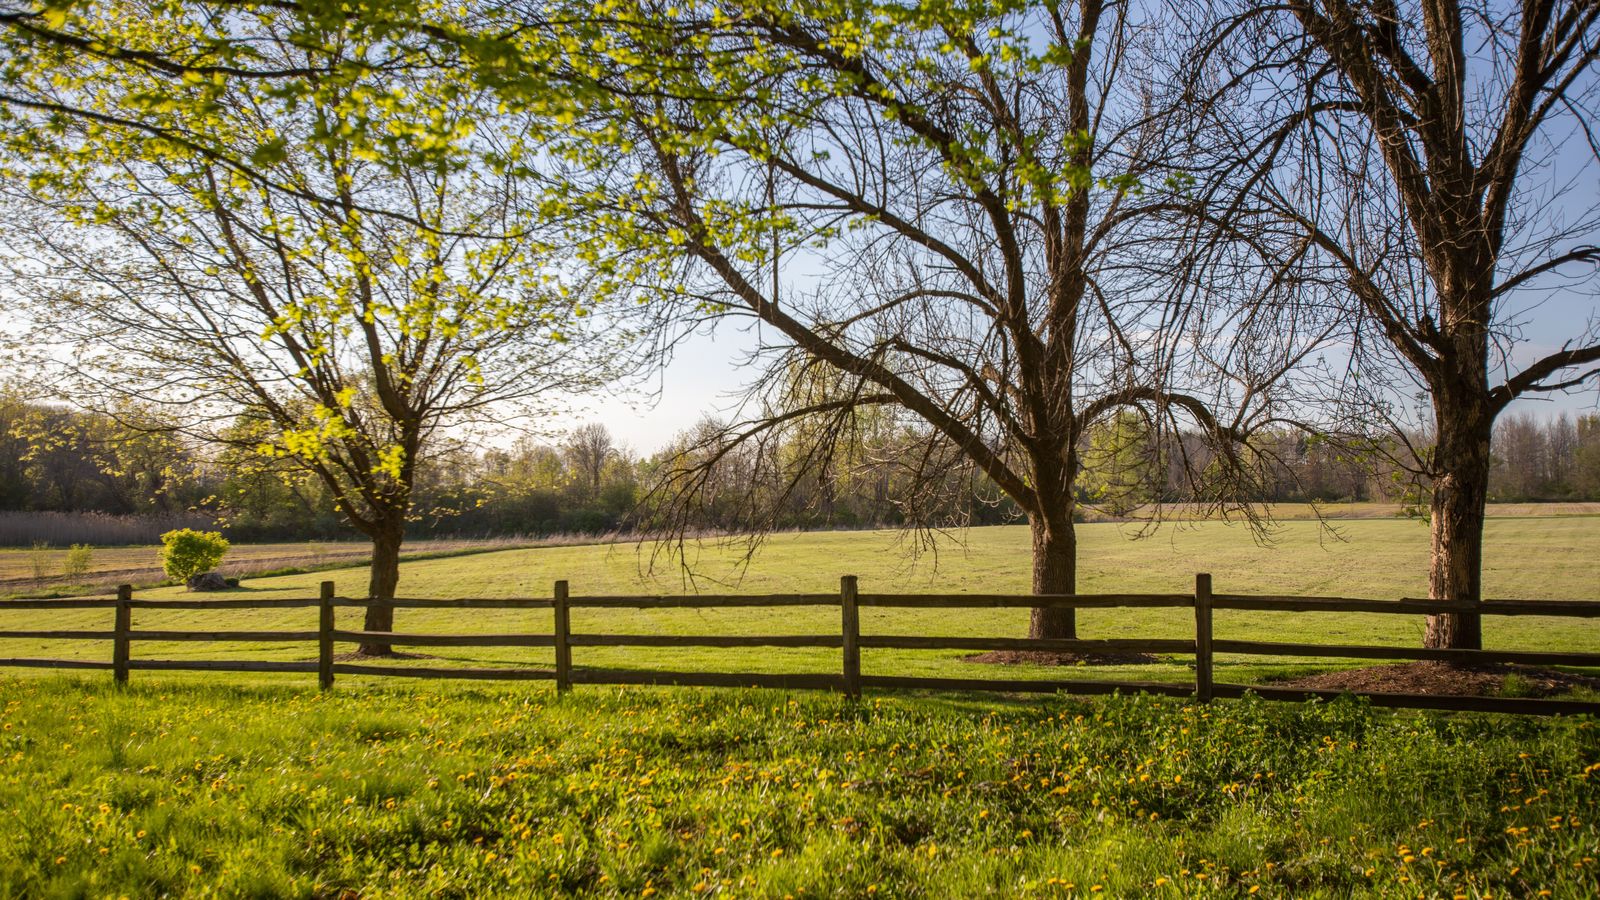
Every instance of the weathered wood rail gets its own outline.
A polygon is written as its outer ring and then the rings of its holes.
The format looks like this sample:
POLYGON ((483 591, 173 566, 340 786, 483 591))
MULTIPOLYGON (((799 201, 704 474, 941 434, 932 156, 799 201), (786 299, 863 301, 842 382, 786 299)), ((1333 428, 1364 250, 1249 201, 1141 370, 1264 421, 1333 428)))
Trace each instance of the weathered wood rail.
MULTIPOLYGON (((566 581, 557 581, 550 598, 360 599, 337 596, 333 582, 323 582, 318 598, 268 599, 136 599, 130 586, 121 587, 115 597, 0 601, 0 611, 114 609, 111 631, 58 629, 0 630, 0 639, 111 641, 111 660, 0 658, 0 666, 111 670, 117 683, 127 683, 130 671, 316 672, 321 689, 330 689, 338 675, 500 680, 550 680, 563 693, 576 685, 682 685, 835 690, 856 698, 865 688, 1097 694, 1140 692, 1209 700, 1256 694, 1271 701, 1331 698, 1341 692, 1214 682, 1216 653, 1301 658, 1351 658, 1600 667, 1600 652, 1459 650, 1215 639, 1213 621, 1216 610, 1310 613, 1322 612, 1415 615, 1473 610, 1485 615, 1600 618, 1600 601, 1492 600, 1473 605, 1445 601, 1213 594, 1210 574, 1199 574, 1192 594, 1021 595, 1015 594, 861 594, 856 576, 844 576, 838 593, 698 596, 573 596, 566 581), (1195 620, 1193 639, 1035 639, 1015 637, 861 634, 862 607, 913 609, 1004 608, 1190 608, 1195 620), (1029 651, 1193 655, 1194 683, 1089 679, 1002 679, 874 675, 861 672, 862 650, 914 650, 1029 651), (839 607, 841 628, 837 634, 703 635, 574 633, 570 622, 573 609, 720 609, 802 607, 839 607), (571 650, 586 647, 689 648, 809 648, 841 651, 839 673, 741 673, 574 667, 571 650), (379 602, 396 609, 475 609, 552 610, 552 633, 425 634, 338 629, 337 608, 365 608, 379 602), (400 666, 337 661, 333 648, 339 643, 380 643, 395 646, 553 648, 554 668, 400 666), (228 610, 317 608, 317 629, 291 631, 134 629, 136 610, 228 610), (316 661, 132 659, 135 642, 283 642, 316 644, 316 661)), ((1598 714, 1600 702, 1391 693, 1363 693, 1373 704, 1390 707, 1548 714, 1598 714)))

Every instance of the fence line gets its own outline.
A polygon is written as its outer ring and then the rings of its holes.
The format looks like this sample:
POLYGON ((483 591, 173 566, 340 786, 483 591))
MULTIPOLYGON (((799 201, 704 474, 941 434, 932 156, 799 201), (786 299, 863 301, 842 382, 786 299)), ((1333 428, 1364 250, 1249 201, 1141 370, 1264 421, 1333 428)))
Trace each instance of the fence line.
MULTIPOLYGON (((552 680, 560 693, 578 685, 748 686, 834 690, 858 698, 865 688, 1099 694, 1121 691, 1192 697, 1201 702, 1254 694, 1273 701, 1330 698, 1344 692, 1215 682, 1215 654, 1360 658, 1600 667, 1600 653, 1436 649, 1362 645, 1332 645, 1215 639, 1214 614, 1216 610, 1369 613, 1413 615, 1444 612, 1598 618, 1600 601, 1490 600, 1476 604, 1434 600, 1387 601, 1332 597, 1213 594, 1211 575, 1200 573, 1193 594, 1026 595, 1022 594, 860 594, 856 576, 842 576, 839 593, 699 596, 572 596, 567 581, 555 581, 551 598, 363 599, 337 597, 334 582, 323 581, 318 598, 262 599, 140 600, 126 584, 111 598, 0 601, 0 610, 114 609, 112 631, 47 629, 0 631, 0 639, 112 641, 111 661, 37 658, 0 659, 0 666, 111 670, 116 683, 127 683, 130 671, 316 672, 321 689, 331 689, 338 675, 497 680, 552 680), (922 635, 862 635, 859 624, 861 607, 925 609, 982 608, 1193 608, 1195 625, 1193 639, 1051 639, 922 635), (862 649, 943 649, 1177 654, 1194 656, 1194 684, 1122 680, 1001 679, 868 675, 861 672, 862 649), (837 605, 841 613, 839 633, 818 635, 692 635, 573 633, 572 609, 731 609, 837 605), (573 647, 821 648, 841 650, 840 673, 733 673, 573 667, 573 647), (337 629, 337 608, 366 608, 380 603, 391 608, 552 609, 553 633, 425 634, 337 629), (336 643, 378 643, 397 646, 432 646, 553 648, 554 668, 402 667, 336 661, 336 643), (316 631, 266 631, 134 630, 133 613, 137 609, 200 610, 313 608, 319 611, 316 631), (130 653, 134 641, 316 643, 315 662, 227 660, 134 660, 130 653)), ((1379 706, 1547 714, 1600 713, 1600 702, 1371 692, 1359 694, 1379 706)))

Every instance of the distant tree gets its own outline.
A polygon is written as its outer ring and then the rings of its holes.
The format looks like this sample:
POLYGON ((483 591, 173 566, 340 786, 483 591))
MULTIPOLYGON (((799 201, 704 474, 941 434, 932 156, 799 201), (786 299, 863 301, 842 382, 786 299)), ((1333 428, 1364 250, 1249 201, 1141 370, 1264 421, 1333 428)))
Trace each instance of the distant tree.
POLYGON ((1127 516, 1160 497, 1163 488, 1159 480, 1166 470, 1159 458, 1160 449, 1148 424, 1137 412, 1126 410, 1108 421, 1098 423, 1089 430, 1082 451, 1084 472, 1080 479, 1085 503, 1118 517, 1127 516))
POLYGON ((1572 478, 1575 490, 1585 500, 1600 500, 1600 414, 1587 414, 1577 418, 1575 425, 1575 444, 1572 467, 1572 478))
POLYGON ((1524 501, 1541 497, 1550 489, 1549 466, 1549 449, 1545 431, 1540 422, 1526 414, 1511 414, 1499 418, 1494 431, 1490 489, 1498 499, 1524 501))
POLYGON ((39 402, 19 402, 6 408, 6 434, 14 449, 13 465, 22 495, 18 508, 71 511, 100 511, 119 515, 180 512, 199 500, 200 462, 197 450, 177 434, 173 422, 152 405, 134 400, 103 404, 97 411, 39 402))
POLYGON ((582 500, 592 502, 599 498, 602 486, 602 481, 608 465, 618 454, 618 450, 608 429, 602 423, 590 423, 574 429, 566 438, 562 447, 562 456, 573 475, 582 500))

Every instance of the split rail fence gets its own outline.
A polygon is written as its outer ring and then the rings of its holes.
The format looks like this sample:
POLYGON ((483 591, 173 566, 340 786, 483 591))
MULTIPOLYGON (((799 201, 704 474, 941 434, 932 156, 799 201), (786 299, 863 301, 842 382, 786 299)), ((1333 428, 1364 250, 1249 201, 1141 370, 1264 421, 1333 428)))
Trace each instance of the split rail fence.
MULTIPOLYGON (((1467 664, 1513 663, 1546 666, 1600 667, 1600 653, 1431 649, 1412 647, 1294 643, 1218 639, 1214 635, 1214 611, 1231 610, 1302 613, 1370 613, 1407 615, 1476 611, 1484 615, 1600 618, 1600 601, 1492 600, 1473 605, 1445 601, 1213 594, 1210 575, 1199 574, 1192 594, 1025 595, 1007 594, 860 594, 855 576, 843 576, 839 593, 698 596, 572 596, 565 581, 557 581, 551 598, 425 599, 368 600, 336 596, 334 582, 323 582, 317 599, 136 599, 130 586, 120 588, 115 598, 0 601, 0 611, 114 609, 113 630, 0 630, 0 638, 112 642, 112 660, 2 658, 0 666, 111 670, 120 684, 135 670, 316 673, 324 691, 341 675, 508 680, 552 680, 561 692, 575 685, 682 685, 835 690, 856 698, 865 688, 1097 694, 1139 692, 1209 700, 1256 694, 1268 700, 1330 699, 1344 692, 1215 682, 1215 655, 1446 661, 1467 664), (862 607, 916 609, 1022 608, 1100 609, 1121 608, 1193 608, 1193 639, 1069 639, 861 634, 860 611, 862 607), (862 674, 861 652, 875 650, 1063 651, 1068 653, 1193 655, 1193 683, 1124 680, 956 678, 862 674), (823 635, 702 635, 573 633, 572 609, 694 609, 804 607, 839 607, 841 631, 823 635), (683 648, 813 648, 841 651, 840 673, 751 674, 574 667, 573 647, 683 648), (422 634, 338 629, 334 618, 337 608, 366 608, 380 602, 392 608, 553 610, 553 633, 422 634), (553 648, 554 668, 497 668, 390 666, 338 661, 333 648, 342 643, 424 646, 553 648), (133 613, 139 610, 250 610, 296 608, 318 608, 317 630, 287 631, 134 630, 133 613), (307 642, 317 646, 317 661, 132 659, 134 642, 307 642)), ((1597 714, 1600 702, 1394 693, 1361 693, 1377 706, 1546 714, 1597 714)))

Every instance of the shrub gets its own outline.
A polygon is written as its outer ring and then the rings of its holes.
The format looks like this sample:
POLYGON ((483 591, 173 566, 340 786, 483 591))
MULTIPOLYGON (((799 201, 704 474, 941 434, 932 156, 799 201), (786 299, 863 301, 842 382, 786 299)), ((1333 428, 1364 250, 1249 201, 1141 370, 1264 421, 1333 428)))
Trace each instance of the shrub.
POLYGON ((42 580, 49 577, 50 547, 49 542, 36 540, 32 544, 29 556, 33 577, 37 580, 42 580))
POLYGON ((221 561, 230 544, 219 532, 203 532, 186 528, 167 532, 161 535, 163 545, 161 556, 164 569, 168 576, 179 581, 187 581, 190 577, 210 571, 221 561))
POLYGON ((63 565, 63 576, 67 579, 73 581, 81 579, 87 575, 91 566, 93 557, 93 549, 91 545, 74 543, 67 552, 63 565))

